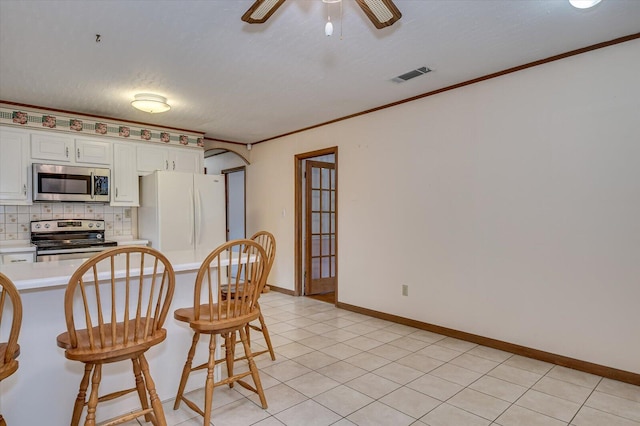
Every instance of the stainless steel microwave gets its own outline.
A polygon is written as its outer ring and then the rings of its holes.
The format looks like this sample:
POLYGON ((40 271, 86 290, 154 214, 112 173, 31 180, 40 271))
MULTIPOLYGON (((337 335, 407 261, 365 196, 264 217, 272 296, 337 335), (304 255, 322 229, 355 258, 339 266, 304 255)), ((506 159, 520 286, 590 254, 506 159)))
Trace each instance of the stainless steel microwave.
POLYGON ((105 168, 98 168, 58 165, 43 164, 33 163, 33 201, 84 202, 101 202, 106 203, 110 201, 110 170, 105 168))

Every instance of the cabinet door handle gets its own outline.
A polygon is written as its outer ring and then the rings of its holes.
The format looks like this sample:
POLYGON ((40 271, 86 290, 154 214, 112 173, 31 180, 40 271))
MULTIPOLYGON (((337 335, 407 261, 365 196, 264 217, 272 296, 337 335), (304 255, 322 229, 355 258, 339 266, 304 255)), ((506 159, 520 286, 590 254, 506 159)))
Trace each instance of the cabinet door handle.
POLYGON ((65 149, 65 154, 66 158, 69 158, 69 149, 67 146, 65 149))
POLYGON ((23 194, 26 195, 27 193, 27 188, 25 183, 23 186, 23 194))
POLYGON ((172 161, 173 165, 173 170, 175 170, 175 161, 176 160, 172 161))
POLYGON ((10 264, 11 263, 26 262, 28 260, 26 259, 14 259, 10 260, 10 264))
POLYGON ((78 147, 77 152, 77 158, 80 159, 80 150, 78 147))
POLYGON ((118 189, 116 186, 116 192, 115 195, 117 199, 118 196, 118 189))
POLYGON ((165 170, 168 170, 168 160, 165 160, 166 165, 165 170))

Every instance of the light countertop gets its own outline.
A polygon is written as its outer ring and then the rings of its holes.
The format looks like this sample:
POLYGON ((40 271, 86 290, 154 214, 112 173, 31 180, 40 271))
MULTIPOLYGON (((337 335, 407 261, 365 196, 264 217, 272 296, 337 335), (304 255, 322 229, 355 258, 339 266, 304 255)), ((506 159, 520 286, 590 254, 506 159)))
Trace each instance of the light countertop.
POLYGON ((36 250, 35 246, 34 246, 27 240, 11 240, 7 241, 0 241, 0 254, 8 253, 27 252, 32 252, 36 250))
POLYGON ((117 242, 119 246, 130 245, 148 245, 149 241, 147 240, 135 238, 129 235, 130 236, 116 236, 105 238, 110 241, 115 241, 117 242))
MULTIPOLYGON (((75 271, 86 259, 72 259, 46 262, 0 265, 0 271, 10 278, 14 283, 19 291, 42 289, 53 287, 66 286, 70 277, 75 271)), ((183 250, 181 251, 168 251, 163 253, 170 261, 176 273, 197 270, 210 251, 183 250)))

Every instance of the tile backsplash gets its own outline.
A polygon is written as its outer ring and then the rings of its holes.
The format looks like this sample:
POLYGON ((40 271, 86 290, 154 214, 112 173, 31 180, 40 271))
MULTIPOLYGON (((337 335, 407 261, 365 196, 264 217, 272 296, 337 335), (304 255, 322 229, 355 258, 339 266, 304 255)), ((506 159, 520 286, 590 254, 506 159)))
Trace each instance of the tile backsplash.
POLYGON ((65 219, 98 219, 105 220, 106 229, 105 238, 116 236, 130 236, 137 237, 137 208, 131 207, 113 207, 108 205, 98 204, 70 203, 36 203, 30 206, 0 205, 0 241, 9 240, 30 240, 30 222, 34 220, 65 219))

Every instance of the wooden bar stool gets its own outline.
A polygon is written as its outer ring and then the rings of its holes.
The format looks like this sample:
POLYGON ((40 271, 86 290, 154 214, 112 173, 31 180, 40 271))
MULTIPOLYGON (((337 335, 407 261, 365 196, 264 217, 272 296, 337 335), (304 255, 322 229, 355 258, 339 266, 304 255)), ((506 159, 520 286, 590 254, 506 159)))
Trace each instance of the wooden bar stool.
POLYGON ((225 384, 231 387, 235 382, 258 394, 263 408, 267 408, 267 403, 262 387, 257 367, 254 362, 245 328, 249 322, 256 320, 260 314, 257 301, 266 281, 267 256, 263 248, 256 242, 244 239, 227 242, 216 249, 204 260, 197 274, 194 289, 194 306, 177 309, 174 313, 174 318, 190 325, 194 335, 183 370, 174 406, 174 410, 179 408, 181 401, 204 418, 204 425, 209 426, 211 419, 211 409, 214 388, 225 384), (205 388, 204 409, 184 396, 184 390, 191 372, 207 369, 205 388), (240 335, 249 371, 233 375, 234 356, 231 338, 237 331, 240 335), (205 363, 192 367, 197 344, 202 333, 210 335, 208 359, 205 363), (227 378, 215 381, 214 376, 215 365, 226 362, 227 378), (216 361, 217 335, 225 339, 225 356, 216 361), (251 375, 255 386, 243 381, 245 377, 251 375), (225 299, 222 295, 223 286, 230 290, 225 299))
POLYGON ((73 411, 71 425, 78 425, 85 405, 87 410, 84 426, 95 426, 98 402, 108 401, 133 392, 137 392, 142 408, 109 421, 107 425, 119 424, 143 416, 155 425, 166 426, 166 420, 144 353, 150 348, 166 339, 166 330, 162 327, 166 318, 175 287, 175 276, 173 268, 167 258, 157 250, 141 246, 125 246, 106 250, 90 258, 77 269, 70 279, 65 294, 65 313, 68 331, 57 336, 58 346, 65 349, 65 358, 85 363, 85 369, 73 411), (136 387, 121 390, 104 395, 99 395, 103 364, 131 360, 136 387), (91 388, 87 401, 87 390, 91 379, 91 388))
MULTIPOLYGON (((276 244, 275 237, 267 231, 259 231, 249 239, 261 245, 265 251, 267 258, 265 285, 275 258, 276 248, 276 244)), ((250 335, 250 330, 252 329, 262 333, 266 343, 267 349, 259 351, 253 352, 253 356, 255 357, 263 354, 269 352, 272 360, 275 360, 275 353, 270 338, 269 333, 261 310, 258 319, 258 323, 254 322, 248 324, 245 328, 249 344, 251 340, 250 335)), ((226 285, 222 289, 222 293, 223 299, 227 297, 228 289, 226 285)), ((232 343, 235 345, 235 335, 232 343)), ((244 358, 239 358, 236 360, 240 360, 244 358)), ((257 308, 260 309, 259 303, 257 308)))
MULTIPOLYGON (((0 325, 2 325, 5 303, 10 303, 13 311, 9 331, 8 341, 0 343, 0 381, 17 371, 19 365, 17 360, 20 350, 18 343, 17 343, 22 320, 22 305, 20 296, 13 282, 4 274, 0 273, 0 325)), ((6 426, 6 422, 0 413, 0 426, 6 426)))

